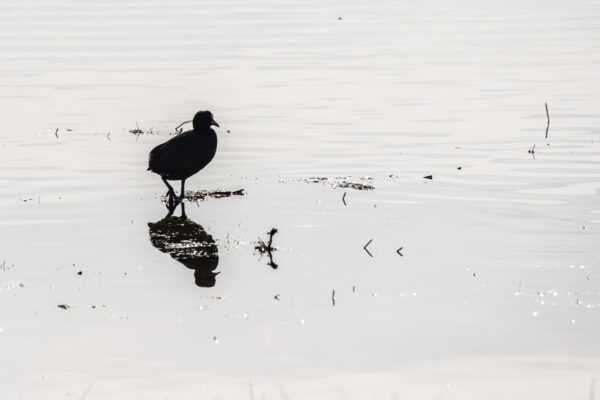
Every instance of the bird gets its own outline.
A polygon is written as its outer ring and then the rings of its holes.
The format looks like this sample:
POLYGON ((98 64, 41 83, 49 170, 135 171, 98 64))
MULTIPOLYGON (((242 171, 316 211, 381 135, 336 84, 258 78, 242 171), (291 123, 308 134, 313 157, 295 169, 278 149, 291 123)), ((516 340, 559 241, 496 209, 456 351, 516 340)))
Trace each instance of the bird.
POLYGON ((148 170, 159 175, 167 187, 170 203, 175 199, 179 202, 183 201, 185 194, 184 186, 185 180, 198 172, 211 162, 217 151, 217 136, 212 126, 221 127, 214 119, 211 111, 198 111, 192 120, 193 129, 182 133, 153 148, 149 154, 148 163, 148 170), (181 180, 180 198, 176 196, 173 187, 169 184, 168 180, 181 180))

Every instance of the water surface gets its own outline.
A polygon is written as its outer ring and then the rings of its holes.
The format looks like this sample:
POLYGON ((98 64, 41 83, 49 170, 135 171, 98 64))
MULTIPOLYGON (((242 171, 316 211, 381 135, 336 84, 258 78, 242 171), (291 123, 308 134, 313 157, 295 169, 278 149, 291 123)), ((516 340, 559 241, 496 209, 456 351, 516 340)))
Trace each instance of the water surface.
POLYGON ((8 399, 151 399, 232 398, 591 399, 600 373, 599 320, 600 296, 600 113, 600 6, 592 1, 499 3, 426 1, 413 5, 390 2, 266 2, 226 1, 210 5, 184 1, 58 2, 23 1, 0 5, 0 117, 0 232, 3 245, 0 255, 0 393, 8 399), (145 171, 148 152, 200 109, 211 109, 220 125, 218 154, 211 165, 186 183, 191 190, 245 190, 245 195, 186 204, 187 226, 197 240, 182 236, 175 245, 164 238, 166 209, 160 198, 166 190, 157 176, 145 171), (204 248, 219 261, 207 277, 168 252, 187 244, 204 248), (274 270, 253 248, 275 226, 274 270), (371 192, 335 187, 342 180, 375 185, 371 192), (309 177, 328 177, 323 183, 306 183, 309 177), (551 112, 547 140, 545 102, 551 112), (152 134, 131 135, 136 125, 152 134))

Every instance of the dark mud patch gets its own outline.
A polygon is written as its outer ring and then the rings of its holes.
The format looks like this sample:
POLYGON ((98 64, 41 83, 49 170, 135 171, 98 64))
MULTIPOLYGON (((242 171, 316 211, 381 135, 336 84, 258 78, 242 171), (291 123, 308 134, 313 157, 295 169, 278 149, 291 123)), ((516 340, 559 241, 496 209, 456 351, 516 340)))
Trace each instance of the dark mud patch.
POLYGON ((319 183, 330 186, 334 188, 348 188, 358 190, 374 190, 375 188, 373 178, 369 177, 360 178, 356 179, 351 177, 308 177, 301 180, 307 183, 319 183))

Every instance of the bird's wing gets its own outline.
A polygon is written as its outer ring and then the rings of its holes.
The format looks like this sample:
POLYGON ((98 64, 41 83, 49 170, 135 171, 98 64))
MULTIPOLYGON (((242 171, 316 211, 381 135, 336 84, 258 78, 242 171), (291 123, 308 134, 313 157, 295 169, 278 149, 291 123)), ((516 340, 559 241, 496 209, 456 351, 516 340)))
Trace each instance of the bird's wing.
POLYGON ((148 162, 148 170, 161 174, 166 169, 177 169, 177 165, 180 161, 182 152, 189 151, 189 150, 184 144, 186 139, 193 131, 187 131, 174 137, 152 149, 149 155, 148 162))
POLYGON ((160 162, 165 143, 163 143, 153 148, 149 154, 148 161, 148 170, 155 171, 160 164, 160 162))

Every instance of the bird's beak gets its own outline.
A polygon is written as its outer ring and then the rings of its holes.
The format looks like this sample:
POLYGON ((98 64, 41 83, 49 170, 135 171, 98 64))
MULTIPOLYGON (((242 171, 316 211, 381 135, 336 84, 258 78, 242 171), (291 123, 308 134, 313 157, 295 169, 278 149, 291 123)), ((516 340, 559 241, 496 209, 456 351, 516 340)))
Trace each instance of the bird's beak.
POLYGON ((219 127, 221 126, 216 122, 217 121, 212 120, 211 125, 213 125, 219 127))

